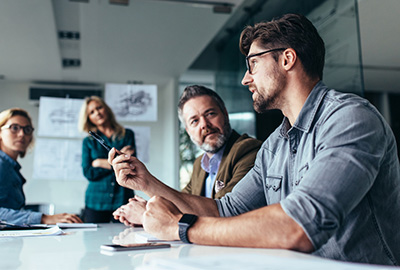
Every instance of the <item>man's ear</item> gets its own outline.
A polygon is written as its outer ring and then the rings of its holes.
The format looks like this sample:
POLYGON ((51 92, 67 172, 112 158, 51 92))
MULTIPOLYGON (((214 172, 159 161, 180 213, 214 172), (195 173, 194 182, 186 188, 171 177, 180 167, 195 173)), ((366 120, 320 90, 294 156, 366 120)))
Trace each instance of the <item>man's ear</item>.
POLYGON ((293 68, 297 60, 297 55, 296 53, 292 48, 288 48, 283 52, 282 59, 283 68, 288 71, 293 68))
POLYGON ((229 119, 229 115, 227 110, 228 109, 224 108, 224 112, 225 116, 229 119))

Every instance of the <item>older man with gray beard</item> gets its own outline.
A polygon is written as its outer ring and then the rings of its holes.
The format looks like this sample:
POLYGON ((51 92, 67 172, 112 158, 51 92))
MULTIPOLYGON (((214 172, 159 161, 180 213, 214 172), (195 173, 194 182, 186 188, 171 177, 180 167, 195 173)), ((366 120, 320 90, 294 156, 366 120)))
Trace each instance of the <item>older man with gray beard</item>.
MULTIPOLYGON (((216 199, 221 198, 233 188, 246 174, 254 165, 255 158, 258 151, 261 146, 261 141, 255 139, 250 137, 246 134, 240 135, 236 131, 231 129, 227 110, 223 101, 219 95, 214 91, 203 86, 195 85, 185 87, 178 104, 178 115, 192 141, 202 149, 205 153, 198 157, 194 162, 192 175, 190 181, 182 191, 184 193, 216 199)), ((128 204, 122 206, 114 212, 114 218, 119 220, 126 225, 142 224, 142 214, 145 210, 147 201, 135 195, 128 204)))
POLYGON ((192 141, 206 152, 194 161, 192 177, 190 181, 181 192, 213 198, 221 198, 235 186, 253 166, 256 154, 261 145, 260 141, 250 137, 246 134, 240 135, 230 127, 228 113, 223 101, 216 92, 203 86, 195 85, 186 87, 180 99, 178 106, 178 115, 192 141))

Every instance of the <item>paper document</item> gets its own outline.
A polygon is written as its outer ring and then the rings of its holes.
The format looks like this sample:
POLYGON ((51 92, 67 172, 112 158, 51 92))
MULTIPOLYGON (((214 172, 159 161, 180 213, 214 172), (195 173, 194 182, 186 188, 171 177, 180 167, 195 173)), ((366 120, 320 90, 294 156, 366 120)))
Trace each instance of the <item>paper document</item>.
POLYGON ((57 223, 56 225, 61 228, 63 229, 72 228, 96 228, 99 226, 95 223, 57 223))
POLYGON ((57 226, 56 226, 49 228, 45 229, 27 230, 12 230, 0 231, 0 238, 13 237, 22 237, 41 236, 46 236, 59 235, 63 234, 63 231, 57 226))

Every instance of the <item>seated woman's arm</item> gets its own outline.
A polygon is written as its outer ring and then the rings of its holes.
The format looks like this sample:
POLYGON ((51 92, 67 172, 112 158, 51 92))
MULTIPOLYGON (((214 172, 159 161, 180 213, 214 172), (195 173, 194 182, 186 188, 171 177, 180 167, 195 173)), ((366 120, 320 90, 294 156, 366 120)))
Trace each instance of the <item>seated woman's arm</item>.
POLYGON ((0 220, 10 223, 18 225, 31 224, 40 224, 41 222, 42 216, 43 214, 39 212, 35 212, 23 210, 17 210, 1 207, 0 208, 0 220))

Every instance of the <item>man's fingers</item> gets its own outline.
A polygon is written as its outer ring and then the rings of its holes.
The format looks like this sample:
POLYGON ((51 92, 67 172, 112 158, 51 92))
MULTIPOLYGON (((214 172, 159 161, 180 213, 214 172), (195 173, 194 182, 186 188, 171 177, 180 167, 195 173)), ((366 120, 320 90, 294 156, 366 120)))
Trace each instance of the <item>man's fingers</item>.
POLYGON ((122 154, 123 155, 119 155, 115 157, 111 160, 111 165, 115 166, 115 165, 123 163, 129 163, 127 162, 131 161, 131 157, 130 155, 126 155, 122 154))
POLYGON ((109 151, 108 156, 108 162, 111 166, 112 164, 112 162, 114 158, 116 153, 116 149, 114 148, 113 148, 109 151))
POLYGON ((136 194, 134 198, 137 200, 137 201, 147 203, 147 201, 141 197, 137 195, 136 194))
POLYGON ((128 155, 125 155, 120 151, 113 147, 109 152, 108 155, 108 161, 110 165, 112 165, 114 160, 119 157, 126 157, 130 158, 129 157, 128 155))

